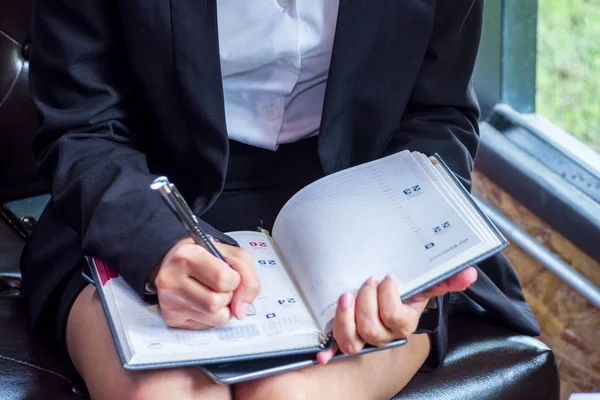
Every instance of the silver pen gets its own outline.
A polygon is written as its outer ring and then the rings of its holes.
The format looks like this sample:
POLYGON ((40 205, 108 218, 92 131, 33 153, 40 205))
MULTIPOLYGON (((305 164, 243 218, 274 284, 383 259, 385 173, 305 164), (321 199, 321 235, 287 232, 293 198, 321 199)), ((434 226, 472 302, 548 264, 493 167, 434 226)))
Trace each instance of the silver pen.
POLYGON ((218 250, 210 240, 208 235, 203 232, 200 227, 197 218, 192 211, 183 197, 173 183, 170 183, 167 177, 162 176, 155 179, 150 186, 151 189, 159 191, 163 199, 183 224, 196 244, 200 245, 216 257, 225 262, 224 258, 218 250))

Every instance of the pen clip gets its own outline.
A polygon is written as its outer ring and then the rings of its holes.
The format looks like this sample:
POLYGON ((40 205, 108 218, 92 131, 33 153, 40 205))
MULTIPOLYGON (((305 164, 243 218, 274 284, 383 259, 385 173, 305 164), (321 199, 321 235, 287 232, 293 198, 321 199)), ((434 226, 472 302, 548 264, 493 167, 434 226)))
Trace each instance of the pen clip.
MULTIPOLYGON (((196 216, 191 209, 179 191, 173 183, 168 183, 169 186, 175 198, 181 205, 184 211, 194 222, 196 225, 200 224, 196 216)), ((212 240, 218 243, 221 241, 211 235, 200 232, 200 234, 206 237, 209 241, 212 240)))
POLYGON ((164 200, 178 217, 188 231, 188 232, 197 244, 205 248, 218 258, 224 261, 225 260, 216 247, 211 242, 214 238, 204 233, 200 227, 199 221, 179 191, 174 184, 170 183, 167 177, 162 176, 155 179, 150 186, 151 189, 159 191, 164 200))
POLYGON ((179 191, 173 183, 168 183, 169 187, 174 195, 174 198, 178 201, 182 208, 185 213, 197 224, 198 224, 198 222, 197 218, 179 191))

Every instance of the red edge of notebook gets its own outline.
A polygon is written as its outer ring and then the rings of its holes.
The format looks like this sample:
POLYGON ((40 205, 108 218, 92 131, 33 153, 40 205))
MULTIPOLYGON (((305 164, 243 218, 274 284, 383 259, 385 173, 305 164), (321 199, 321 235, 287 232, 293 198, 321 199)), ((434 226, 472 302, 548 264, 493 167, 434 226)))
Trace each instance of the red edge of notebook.
POLYGON ((94 258, 94 262, 98 271, 98 274, 100 278, 101 284, 104 287, 109 280, 113 278, 117 278, 119 276, 117 272, 112 269, 102 260, 98 258, 94 258))

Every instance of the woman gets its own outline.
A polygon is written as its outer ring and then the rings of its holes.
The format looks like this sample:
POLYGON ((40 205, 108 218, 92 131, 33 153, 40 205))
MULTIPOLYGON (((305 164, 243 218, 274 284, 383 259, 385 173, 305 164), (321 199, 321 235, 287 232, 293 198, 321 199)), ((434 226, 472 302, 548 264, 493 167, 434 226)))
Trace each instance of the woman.
POLYGON ((511 266, 501 257, 471 268, 404 305, 397 297, 397 282, 368 280, 356 296, 341 294, 336 314, 334 334, 341 351, 352 355, 368 343, 380 346, 398 337, 411 336, 406 346, 331 364, 332 351, 319 354, 321 366, 229 387, 215 385, 194 367, 146 372, 126 372, 121 367, 95 290, 80 277, 84 255, 101 257, 114 267, 142 297, 155 285, 164 319, 171 326, 198 329, 222 325, 231 317, 242 318, 261 287, 251 258, 221 231, 271 227, 278 210, 295 191, 321 176, 404 149, 440 154, 468 188, 478 141, 478 110, 470 82, 481 31, 482 0, 431 1, 291 0, 184 0, 129 2, 113 0, 35 1, 32 28, 31 91, 43 125, 33 141, 41 172, 53 196, 25 250, 21 265, 32 319, 39 330, 50 329, 59 354, 84 381, 93 399, 136 398, 389 398, 402 389, 418 370, 438 367, 444 355, 451 292, 464 297, 497 318, 528 334, 539 332, 511 266), (206 230, 218 239, 232 270, 191 242, 181 224, 148 185, 158 175, 168 175, 194 207, 206 230))

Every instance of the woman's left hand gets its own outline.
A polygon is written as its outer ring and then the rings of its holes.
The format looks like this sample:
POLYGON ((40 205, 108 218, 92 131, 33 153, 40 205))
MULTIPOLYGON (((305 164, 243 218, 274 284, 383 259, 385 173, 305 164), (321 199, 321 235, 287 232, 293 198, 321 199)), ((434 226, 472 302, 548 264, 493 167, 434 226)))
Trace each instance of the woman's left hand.
POLYGON ((345 354, 349 355, 359 353, 367 343, 379 347, 383 346, 396 339, 409 337, 416 331, 420 317, 424 310, 430 298, 464 290, 477 280, 477 270, 471 266, 458 274, 403 303, 400 298, 398 283, 395 278, 388 276, 380 283, 371 277, 360 289, 356 298, 349 293, 344 293, 339 299, 335 317, 333 333, 336 344, 330 349, 320 352, 317 357, 318 361, 322 364, 327 364, 339 349, 345 354))

